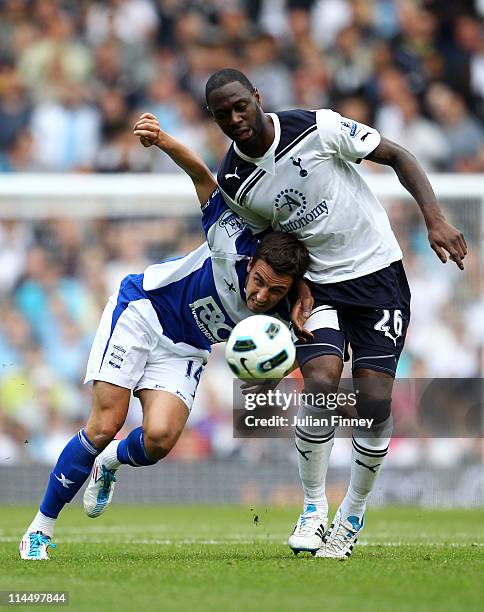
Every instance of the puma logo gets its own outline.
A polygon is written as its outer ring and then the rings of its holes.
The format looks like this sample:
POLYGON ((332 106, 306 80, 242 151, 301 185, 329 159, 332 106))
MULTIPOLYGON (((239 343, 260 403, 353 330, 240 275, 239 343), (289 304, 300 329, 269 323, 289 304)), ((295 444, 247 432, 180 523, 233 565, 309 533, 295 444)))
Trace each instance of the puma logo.
POLYGON ((378 464, 374 466, 369 466, 362 462, 357 459, 355 459, 356 464, 360 465, 366 468, 371 471, 371 472, 376 473, 376 468, 377 468, 382 464, 378 464))
POLYGON ((236 178, 240 180, 240 175, 239 177, 237 173, 238 167, 236 167, 234 173, 231 173, 225 174, 225 179, 234 178, 236 178))
POLYGON ((372 132, 368 131, 361 137, 361 141, 364 141, 371 133, 372 132))
POLYGON ((312 452, 311 450, 303 451, 295 444, 297 450, 303 457, 306 461, 309 461, 309 459, 306 455, 312 452))

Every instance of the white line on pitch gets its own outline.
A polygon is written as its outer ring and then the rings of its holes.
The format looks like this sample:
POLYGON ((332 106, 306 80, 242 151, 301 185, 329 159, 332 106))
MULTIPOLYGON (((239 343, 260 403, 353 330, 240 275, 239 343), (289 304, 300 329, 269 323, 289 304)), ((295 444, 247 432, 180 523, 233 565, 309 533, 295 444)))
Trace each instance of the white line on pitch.
MULTIPOLYGON (((79 537, 64 537, 59 538, 53 538, 60 544, 68 544, 85 543, 102 545, 107 544, 148 545, 230 545, 245 544, 247 545, 263 543, 268 541, 274 544, 285 544, 285 541, 279 539, 274 537, 269 537, 258 539, 227 539, 223 540, 215 539, 133 539, 127 538, 119 541, 94 539, 87 537, 83 538, 79 537)), ((484 547, 484 542, 441 542, 425 541, 417 542, 395 541, 374 542, 360 541, 359 545, 369 547, 393 547, 416 546, 424 548, 429 546, 434 547, 442 547, 446 546, 455 547, 484 547)), ((18 542, 20 538, 11 536, 0 536, 0 542, 18 542)))

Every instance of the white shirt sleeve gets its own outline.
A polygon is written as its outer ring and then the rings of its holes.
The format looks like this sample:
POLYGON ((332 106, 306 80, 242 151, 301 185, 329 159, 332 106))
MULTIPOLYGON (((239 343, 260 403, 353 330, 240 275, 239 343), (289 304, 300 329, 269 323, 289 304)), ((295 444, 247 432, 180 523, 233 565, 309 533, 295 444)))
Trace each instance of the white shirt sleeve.
POLYGON ((381 140, 381 136, 377 130, 366 125, 347 118, 343 117, 338 113, 328 109, 319 109, 316 114, 317 125, 323 152, 328 155, 334 155, 344 160, 354 162, 358 161, 370 154, 379 144, 381 140))

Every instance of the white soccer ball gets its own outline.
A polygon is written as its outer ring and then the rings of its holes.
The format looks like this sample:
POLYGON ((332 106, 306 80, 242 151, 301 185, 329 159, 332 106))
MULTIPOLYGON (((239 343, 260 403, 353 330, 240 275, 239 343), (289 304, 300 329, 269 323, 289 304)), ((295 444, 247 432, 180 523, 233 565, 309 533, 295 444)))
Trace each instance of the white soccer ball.
POLYGON ((241 321, 234 327, 226 344, 226 349, 225 353, 227 362, 233 373, 239 378, 245 380, 280 379, 288 372, 294 363, 296 352, 291 333, 287 326, 279 320, 273 317, 265 315, 253 315, 241 321))

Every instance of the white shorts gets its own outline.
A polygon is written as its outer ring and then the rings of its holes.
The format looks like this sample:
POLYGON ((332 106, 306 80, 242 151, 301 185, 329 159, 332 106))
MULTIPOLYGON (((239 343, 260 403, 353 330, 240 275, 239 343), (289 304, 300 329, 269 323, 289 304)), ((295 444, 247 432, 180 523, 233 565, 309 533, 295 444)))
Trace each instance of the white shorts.
POLYGON ((102 316, 91 350, 88 362, 85 383, 100 380, 133 390, 134 394, 141 389, 158 389, 175 394, 191 409, 202 370, 208 358, 208 352, 183 343, 175 343, 163 334, 163 329, 151 303, 147 298, 130 302, 124 310, 115 312, 117 301, 117 295, 110 298, 102 316))

